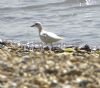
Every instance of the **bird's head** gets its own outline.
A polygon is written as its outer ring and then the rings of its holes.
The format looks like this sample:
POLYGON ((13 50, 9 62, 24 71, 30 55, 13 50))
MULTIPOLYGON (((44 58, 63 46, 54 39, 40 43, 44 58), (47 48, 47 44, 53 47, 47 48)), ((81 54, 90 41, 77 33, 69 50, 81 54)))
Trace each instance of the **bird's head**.
POLYGON ((42 29, 42 24, 39 22, 34 23, 31 27, 37 27, 38 29, 42 29))

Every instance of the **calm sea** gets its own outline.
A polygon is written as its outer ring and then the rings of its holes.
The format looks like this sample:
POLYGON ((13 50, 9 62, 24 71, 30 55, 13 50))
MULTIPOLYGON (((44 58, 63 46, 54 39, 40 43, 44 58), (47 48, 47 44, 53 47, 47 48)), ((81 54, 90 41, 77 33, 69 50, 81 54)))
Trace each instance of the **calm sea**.
POLYGON ((0 0, 0 39, 7 40, 21 41, 34 42, 39 42, 40 40, 38 36, 38 31, 36 28, 32 28, 30 27, 34 22, 39 21, 41 22, 47 31, 50 31, 55 33, 59 35, 64 37, 64 40, 60 41, 62 43, 70 43, 89 44, 95 46, 100 46, 100 1, 98 0, 57 0, 0 0))

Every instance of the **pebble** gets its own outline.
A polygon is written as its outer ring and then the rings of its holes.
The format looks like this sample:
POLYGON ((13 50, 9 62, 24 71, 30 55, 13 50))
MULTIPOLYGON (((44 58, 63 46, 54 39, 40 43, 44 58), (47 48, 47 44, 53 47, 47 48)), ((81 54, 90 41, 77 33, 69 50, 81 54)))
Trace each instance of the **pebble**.
POLYGON ((27 49, 27 51, 26 51, 22 48, 22 44, 10 43, 6 43, 5 42, 4 47, 0 48, 0 87, 3 88, 100 88, 100 55, 99 50, 93 50, 89 47, 91 46, 86 45, 83 47, 77 47, 76 49, 73 47, 66 47, 65 50, 58 47, 54 47, 53 46, 52 51, 46 47, 45 48, 37 46, 32 50, 31 51, 27 49))

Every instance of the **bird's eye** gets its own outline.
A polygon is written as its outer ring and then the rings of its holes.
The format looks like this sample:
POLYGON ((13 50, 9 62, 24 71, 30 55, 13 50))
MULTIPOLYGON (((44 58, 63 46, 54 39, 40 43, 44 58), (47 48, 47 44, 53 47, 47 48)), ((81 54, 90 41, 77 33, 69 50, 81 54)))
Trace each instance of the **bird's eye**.
POLYGON ((37 23, 34 25, 39 25, 37 23))

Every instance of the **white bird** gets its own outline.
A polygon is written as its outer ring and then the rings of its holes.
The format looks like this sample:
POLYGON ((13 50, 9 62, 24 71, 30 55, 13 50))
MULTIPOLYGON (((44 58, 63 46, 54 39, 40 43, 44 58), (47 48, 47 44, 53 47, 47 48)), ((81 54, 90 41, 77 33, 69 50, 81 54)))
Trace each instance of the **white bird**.
POLYGON ((63 39, 63 38, 59 36, 54 33, 50 32, 44 30, 42 24, 39 22, 37 22, 30 27, 37 27, 39 30, 39 36, 42 41, 46 44, 51 44, 51 46, 53 42, 56 42, 62 39, 63 39))

